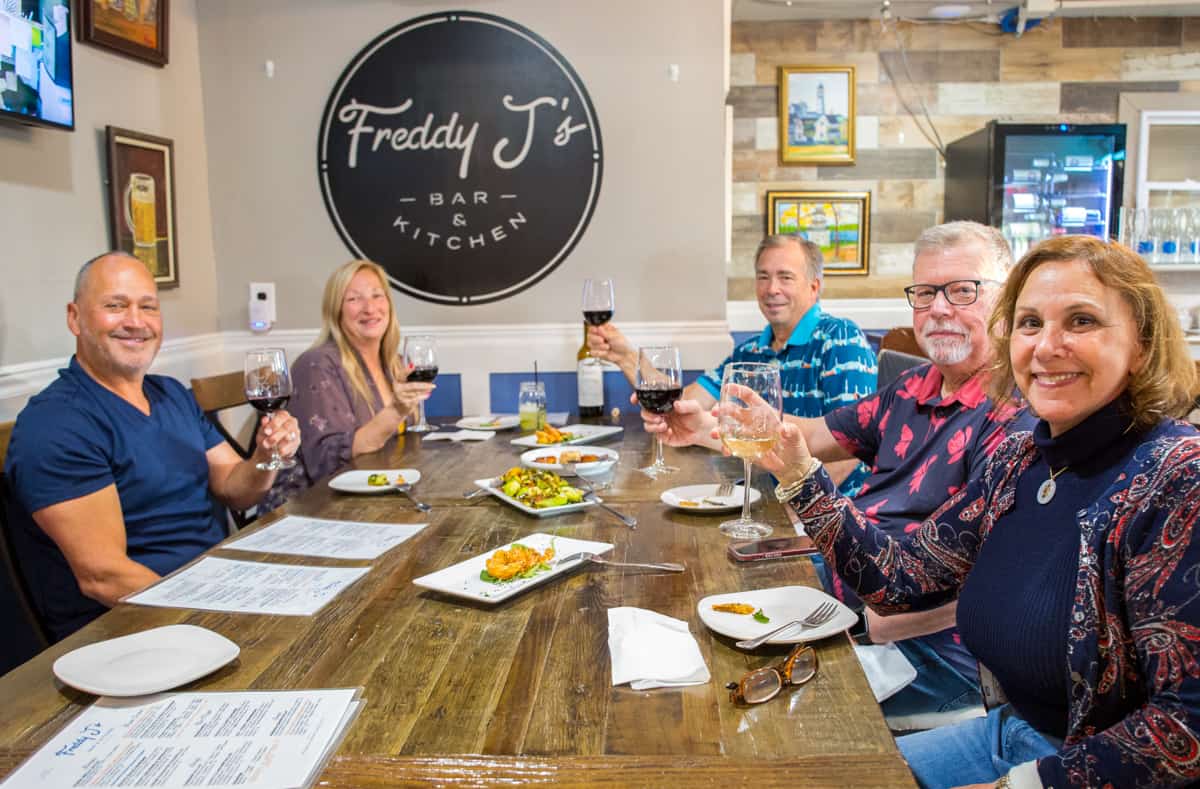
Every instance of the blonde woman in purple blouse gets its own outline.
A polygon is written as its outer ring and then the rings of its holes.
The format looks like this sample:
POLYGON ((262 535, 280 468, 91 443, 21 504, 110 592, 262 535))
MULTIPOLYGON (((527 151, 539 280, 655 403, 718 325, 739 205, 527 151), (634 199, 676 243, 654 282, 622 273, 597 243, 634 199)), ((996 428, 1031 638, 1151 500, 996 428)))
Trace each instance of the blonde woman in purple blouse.
POLYGON ((383 268, 368 260, 353 260, 334 270, 325 286, 322 302, 322 331, 315 345, 292 363, 294 390, 288 409, 300 423, 303 442, 296 467, 280 474, 262 506, 271 510, 311 486, 317 480, 348 464, 354 456, 379 450, 436 387, 432 384, 406 382, 399 356, 400 331, 383 268))

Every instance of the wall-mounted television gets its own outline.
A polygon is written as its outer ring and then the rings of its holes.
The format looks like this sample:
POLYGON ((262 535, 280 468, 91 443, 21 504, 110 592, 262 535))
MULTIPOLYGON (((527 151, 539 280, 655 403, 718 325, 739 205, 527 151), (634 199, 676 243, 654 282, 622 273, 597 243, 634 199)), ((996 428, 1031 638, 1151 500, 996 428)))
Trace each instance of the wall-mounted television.
POLYGON ((72 51, 70 28, 71 5, 69 0, 0 0, 0 119, 74 130, 74 109, 72 51))

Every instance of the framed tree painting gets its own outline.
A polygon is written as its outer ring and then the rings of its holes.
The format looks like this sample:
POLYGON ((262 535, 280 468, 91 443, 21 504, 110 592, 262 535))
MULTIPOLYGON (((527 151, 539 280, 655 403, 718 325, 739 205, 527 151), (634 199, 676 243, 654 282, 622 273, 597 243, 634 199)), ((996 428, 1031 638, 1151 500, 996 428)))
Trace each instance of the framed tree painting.
POLYGON ((785 66, 779 68, 779 145, 781 162, 785 164, 854 164, 855 157, 855 66, 785 66))
POLYGON ((116 51, 120 53, 161 67, 168 63, 168 22, 169 0, 80 0, 81 22, 78 28, 80 41, 116 51))
POLYGON ((175 214, 173 158, 173 142, 167 139, 109 126, 106 130, 108 156, 109 222, 113 248, 129 253, 143 262, 152 274, 160 289, 179 287, 175 214))
POLYGON ((819 246, 824 256, 824 271, 826 275, 867 275, 869 271, 869 242, 870 192, 852 192, 778 191, 767 192, 768 230, 771 234, 797 234, 819 246))

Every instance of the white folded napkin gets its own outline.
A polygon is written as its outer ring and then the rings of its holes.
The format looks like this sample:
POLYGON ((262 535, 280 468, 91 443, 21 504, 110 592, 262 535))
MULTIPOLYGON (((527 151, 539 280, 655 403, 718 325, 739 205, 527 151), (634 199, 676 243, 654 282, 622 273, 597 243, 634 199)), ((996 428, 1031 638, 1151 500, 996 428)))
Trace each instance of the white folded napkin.
POLYGON ((855 645, 855 651, 877 701, 882 702, 913 682, 917 676, 916 670, 894 643, 889 642, 881 645, 855 645))
POLYGON ((423 441, 449 440, 457 442, 460 441, 480 441, 489 439, 495 437, 495 431, 474 430, 463 429, 454 432, 446 431, 436 431, 428 433, 424 436, 423 441))
POLYGON ((628 682, 633 690, 701 684, 710 681, 710 675, 697 643, 689 631, 687 623, 649 610, 632 607, 617 607, 608 610, 609 634, 609 645, 612 668, 612 682, 614 686, 628 682))
POLYGON ((566 425, 568 417, 568 412, 549 412, 546 416, 547 423, 557 427, 566 425))

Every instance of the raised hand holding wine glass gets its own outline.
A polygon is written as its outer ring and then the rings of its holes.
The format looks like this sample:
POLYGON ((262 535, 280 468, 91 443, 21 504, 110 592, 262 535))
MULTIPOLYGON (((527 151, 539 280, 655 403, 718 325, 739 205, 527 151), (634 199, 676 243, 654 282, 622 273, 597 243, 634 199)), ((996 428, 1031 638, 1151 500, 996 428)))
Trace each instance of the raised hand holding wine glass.
MULTIPOLYGON (((429 335, 411 335, 405 337, 402 350, 403 366, 407 374, 407 381, 417 383, 432 383, 437 376, 438 368, 435 339, 429 335)), ((406 429, 411 432, 428 432, 434 429, 426 420, 424 399, 421 399, 418 409, 418 422, 406 429)))
MULTIPOLYGON (((675 346, 652 346, 640 348, 636 381, 637 398, 640 406, 650 412, 660 414, 668 413, 682 394, 682 375, 679 351, 675 346)), ((650 466, 640 469, 642 473, 652 478, 678 471, 676 467, 669 466, 664 462, 662 440, 656 433, 655 440, 655 460, 650 466)))
MULTIPOLYGON (((584 282, 582 301, 583 315, 587 325, 598 327, 610 321, 614 315, 615 305, 614 280, 610 279, 595 279, 587 278, 584 282)), ((597 364, 601 363, 588 352, 588 356, 594 360, 590 363, 597 364)))
POLYGON ((782 394, 779 366, 772 364, 750 363, 732 363, 726 367, 723 378, 718 414, 721 440, 732 455, 742 458, 744 463, 744 499, 741 517, 720 524, 721 532, 735 539, 754 539, 768 536, 772 531, 772 527, 750 518, 750 493, 752 466, 754 461, 772 450, 778 440, 782 409, 782 394))
MULTIPOLYGON (((244 363, 244 389, 248 402, 269 421, 275 413, 284 409, 292 393, 292 381, 284 349, 270 348, 247 351, 244 363)), ((294 458, 280 456, 277 441, 273 447, 270 460, 255 464, 259 470, 270 471, 291 468, 296 464, 294 458)))

